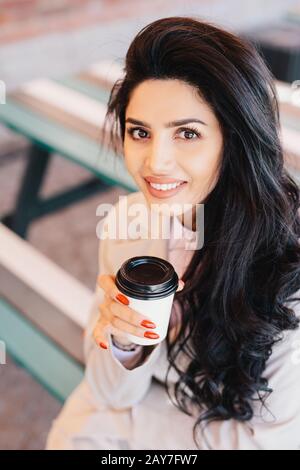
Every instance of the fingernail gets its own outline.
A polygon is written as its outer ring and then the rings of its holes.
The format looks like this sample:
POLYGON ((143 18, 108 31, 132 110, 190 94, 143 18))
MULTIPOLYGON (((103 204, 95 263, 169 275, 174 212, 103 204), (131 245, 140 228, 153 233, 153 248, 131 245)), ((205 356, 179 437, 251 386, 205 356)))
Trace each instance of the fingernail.
POLYGON ((129 301, 126 296, 123 296, 125 295, 119 293, 118 295, 117 293, 116 299, 117 299, 122 303, 126 305, 129 305, 129 301))
POLYGON ((153 332, 147 331, 144 333, 144 337, 152 339, 158 339, 159 337, 159 335, 153 332))
POLYGON ((145 327, 146 328, 156 328, 156 324, 148 320, 144 320, 141 322, 141 326, 145 327))
POLYGON ((107 345, 105 343, 101 342, 99 344, 101 348, 106 349, 108 349, 107 345))

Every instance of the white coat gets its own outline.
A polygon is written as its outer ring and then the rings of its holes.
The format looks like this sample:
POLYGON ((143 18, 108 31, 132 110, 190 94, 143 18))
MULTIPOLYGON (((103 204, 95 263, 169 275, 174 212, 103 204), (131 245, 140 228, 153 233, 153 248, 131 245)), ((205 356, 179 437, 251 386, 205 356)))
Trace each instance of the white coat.
MULTIPOLYGON (((162 384, 168 367, 165 339, 156 347, 142 365, 131 370, 126 368, 113 354, 111 337, 109 333, 109 350, 103 350, 96 345, 92 338, 92 331, 99 314, 98 307, 102 300, 101 293, 96 291, 84 342, 86 365, 84 379, 67 400, 59 415, 53 422, 47 441, 46 449, 118 449, 193 450, 197 449, 192 436, 197 409, 194 416, 188 416, 173 405, 162 384)), ((273 391, 265 402, 267 407, 262 409, 259 402, 254 405, 254 418, 250 421, 242 423, 233 419, 209 424, 202 435, 198 435, 201 449, 300 449, 300 337, 299 330, 285 332, 283 340, 275 345, 264 373, 273 391)), ((106 239, 99 241, 99 273, 115 274, 123 262, 130 257, 148 254, 169 260, 168 239, 146 239, 126 240, 118 239, 106 239)), ((146 203, 142 192, 130 193, 126 198, 128 207, 135 203, 146 203)), ((178 374, 172 368, 169 377, 170 383, 175 382, 178 374)), ((300 316, 300 303, 295 303, 291 305, 300 316)), ((114 206, 118 214, 120 203, 114 206)), ((178 360, 185 364, 182 356, 178 360)))

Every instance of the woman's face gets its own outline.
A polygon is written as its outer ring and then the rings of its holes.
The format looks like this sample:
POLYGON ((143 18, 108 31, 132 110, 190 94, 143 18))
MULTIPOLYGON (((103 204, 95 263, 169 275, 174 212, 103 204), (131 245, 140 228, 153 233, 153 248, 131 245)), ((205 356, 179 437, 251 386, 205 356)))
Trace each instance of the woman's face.
POLYGON ((223 140, 220 125, 214 113, 207 103, 198 96, 197 89, 183 81, 174 79, 162 80, 145 80, 135 88, 126 110, 125 119, 124 158, 129 172, 143 193, 150 207, 154 204, 180 204, 181 210, 175 212, 182 221, 181 215, 186 210, 182 204, 190 204, 192 208, 196 203, 200 204, 211 191, 217 182, 222 154, 223 140), (164 191, 158 187, 152 189, 146 179, 149 177, 156 183, 185 182, 175 189, 164 191), (184 124, 173 122, 186 120, 184 124))

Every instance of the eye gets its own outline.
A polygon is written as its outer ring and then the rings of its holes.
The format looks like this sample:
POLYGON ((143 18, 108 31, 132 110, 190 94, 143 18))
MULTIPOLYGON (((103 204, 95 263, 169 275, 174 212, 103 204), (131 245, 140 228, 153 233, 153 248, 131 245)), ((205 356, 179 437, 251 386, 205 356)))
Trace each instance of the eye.
POLYGON ((180 133, 187 133, 184 135, 194 135, 194 136, 183 139, 186 140, 195 140, 201 137, 201 135, 197 129, 193 127, 184 127, 186 128, 181 128, 179 129, 180 133))
MULTIPOLYGON (((127 129, 127 133, 134 139, 132 140, 145 140, 145 135, 148 132, 144 129, 139 127, 132 127, 127 129), (138 132, 135 134, 136 130, 138 132)), ((192 135, 192 137, 188 137, 183 139, 184 140, 195 140, 201 137, 201 135, 197 129, 193 127, 183 127, 185 128, 180 128, 178 129, 179 133, 185 133, 190 136, 192 135)))
POLYGON ((142 136, 142 138, 137 138, 136 136, 139 135, 139 137, 141 137, 141 135, 137 134, 134 135, 135 131, 140 131, 145 134, 146 133, 147 135, 147 132, 142 128, 137 127, 127 128, 127 132, 133 139, 134 140, 144 140, 144 136, 142 136))

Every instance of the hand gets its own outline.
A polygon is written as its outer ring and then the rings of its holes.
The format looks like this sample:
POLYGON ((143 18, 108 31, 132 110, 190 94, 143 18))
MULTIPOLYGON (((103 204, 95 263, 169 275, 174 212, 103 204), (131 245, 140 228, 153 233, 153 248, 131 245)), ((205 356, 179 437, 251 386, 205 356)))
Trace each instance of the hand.
MULTIPOLYGON (((93 337, 98 346, 104 349, 108 349, 107 329, 109 328, 111 332, 117 336, 123 335, 128 333, 140 337, 146 337, 157 340, 158 336, 155 332, 156 325, 147 317, 129 307, 129 300, 118 289, 115 283, 115 276, 103 274, 97 277, 98 286, 104 290, 105 294, 104 301, 98 306, 100 315, 97 323, 93 331, 93 337)), ((183 290, 184 282, 179 280, 177 291, 183 290)))

